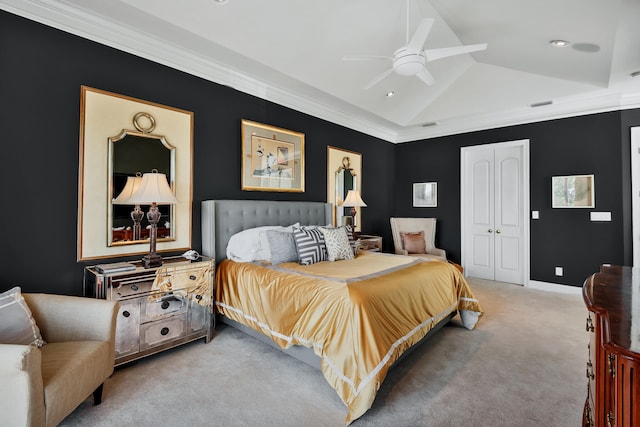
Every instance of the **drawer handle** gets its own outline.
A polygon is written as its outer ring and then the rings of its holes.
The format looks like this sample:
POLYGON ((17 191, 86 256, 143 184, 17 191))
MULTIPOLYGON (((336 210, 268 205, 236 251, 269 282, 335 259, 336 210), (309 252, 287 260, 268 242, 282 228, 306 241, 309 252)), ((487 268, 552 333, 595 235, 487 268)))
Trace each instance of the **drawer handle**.
POLYGON ((588 379, 592 380, 594 379, 593 366, 591 362, 587 362, 586 375, 588 379))
POLYGON ((194 275, 190 275, 189 278, 191 280, 196 280, 197 277, 194 275))
POLYGON ((136 291, 140 288, 138 286, 134 284, 135 285, 131 285, 131 290, 136 291))
POLYGON ((160 332, 163 336, 168 334, 169 332, 169 328, 165 327, 163 327, 160 332))
POLYGON ((589 332, 594 332, 594 328, 592 319, 590 318, 592 317, 588 317, 586 320, 586 331, 589 332))
POLYGON ((195 298, 198 300, 201 300, 203 298, 202 295, 198 294, 198 296, 197 294, 195 298))
POLYGON ((122 314, 123 316, 127 318, 130 317, 130 312, 128 311, 124 311, 122 314))
POLYGON ((608 365, 609 373, 611 377, 615 377, 616 373, 615 360, 615 355, 613 354, 609 354, 608 357, 608 365))
POLYGON ((161 305, 162 310, 163 309, 167 309, 169 306, 170 305, 168 301, 163 301, 161 305))

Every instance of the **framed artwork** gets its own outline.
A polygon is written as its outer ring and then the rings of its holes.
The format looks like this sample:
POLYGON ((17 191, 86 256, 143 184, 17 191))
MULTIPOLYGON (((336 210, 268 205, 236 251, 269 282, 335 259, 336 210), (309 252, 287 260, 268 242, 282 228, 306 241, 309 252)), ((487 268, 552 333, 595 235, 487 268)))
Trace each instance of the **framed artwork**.
MULTIPOLYGON (((149 253, 148 235, 135 238, 129 237, 133 224, 130 214, 134 206, 113 204, 114 200, 122 190, 129 178, 156 169, 165 174, 178 202, 174 205, 161 207, 162 216, 160 222, 165 229, 166 235, 158 235, 157 252, 182 251, 191 248, 193 122, 194 116, 191 112, 98 89, 81 86, 80 125, 77 254, 78 261, 149 253)), ((149 208, 142 206, 145 213, 149 208)))
POLYGON ((556 176, 552 177, 552 208, 595 208, 594 174, 588 175, 556 176))
POLYGON ((241 124, 242 144, 242 190, 251 191, 299 192, 304 192, 304 134, 297 132, 254 122, 243 119, 241 124))
POLYGON ((429 182, 425 183, 413 183, 413 207, 437 207, 437 182, 429 182))

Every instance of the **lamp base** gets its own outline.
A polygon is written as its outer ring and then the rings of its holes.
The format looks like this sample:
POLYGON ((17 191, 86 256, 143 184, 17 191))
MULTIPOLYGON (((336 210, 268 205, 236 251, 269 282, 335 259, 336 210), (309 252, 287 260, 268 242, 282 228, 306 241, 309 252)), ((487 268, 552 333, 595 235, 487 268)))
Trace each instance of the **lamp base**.
POLYGON ((146 255, 141 260, 144 268, 149 268, 158 267, 164 264, 161 256, 156 253, 150 253, 146 255))

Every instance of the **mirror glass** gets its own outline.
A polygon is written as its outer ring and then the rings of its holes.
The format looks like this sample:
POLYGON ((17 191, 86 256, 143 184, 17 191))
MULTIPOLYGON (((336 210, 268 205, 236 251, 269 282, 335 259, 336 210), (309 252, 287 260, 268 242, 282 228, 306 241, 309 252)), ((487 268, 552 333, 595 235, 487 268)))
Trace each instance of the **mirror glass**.
MULTIPOLYGON (((146 215, 150 206, 140 206, 144 214, 141 223, 140 237, 133 235, 134 224, 131 214, 134 209, 134 205, 114 204, 113 199, 117 197, 125 187, 128 178, 155 170, 166 175, 170 187, 175 191, 175 148, 170 145, 163 136, 128 130, 123 130, 119 135, 109 138, 109 183, 108 220, 107 229, 109 246, 126 245, 140 243, 149 240, 148 222, 146 215)), ((174 240, 175 236, 174 215, 174 205, 158 205, 162 216, 158 225, 157 232, 158 241, 165 241, 174 240)))
POLYGON ((349 157, 343 157, 341 166, 340 166, 336 173, 336 198, 335 202, 336 210, 336 226, 339 226, 349 224, 353 224, 353 219, 350 212, 352 208, 341 206, 349 190, 357 190, 357 179, 355 171, 351 166, 349 157))

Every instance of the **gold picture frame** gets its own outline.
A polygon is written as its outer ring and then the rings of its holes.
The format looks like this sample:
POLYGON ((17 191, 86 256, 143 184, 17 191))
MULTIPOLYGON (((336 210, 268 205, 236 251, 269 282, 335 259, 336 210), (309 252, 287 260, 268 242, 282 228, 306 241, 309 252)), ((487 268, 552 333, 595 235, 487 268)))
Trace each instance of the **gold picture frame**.
MULTIPOLYGON (((176 108, 81 85, 80 114, 79 178, 78 192, 77 260, 81 261, 149 253, 149 240, 137 240, 127 244, 113 243, 112 220, 110 216, 114 194, 112 155, 114 141, 124 134, 159 137, 175 149, 175 159, 168 182, 179 202, 171 207, 171 216, 160 220, 163 224, 167 220, 171 221, 171 237, 158 239, 157 252, 180 251, 192 248, 192 191, 193 131, 194 113, 176 108), (153 134, 137 130, 135 117, 142 112, 153 119, 153 134)), ((151 172, 142 165, 140 172, 151 172)), ((130 163, 137 158, 129 158, 130 163)))
POLYGON ((304 151, 305 134, 243 119, 241 123, 242 147, 242 191, 305 192, 305 174, 304 151))

